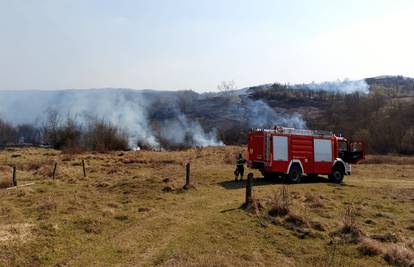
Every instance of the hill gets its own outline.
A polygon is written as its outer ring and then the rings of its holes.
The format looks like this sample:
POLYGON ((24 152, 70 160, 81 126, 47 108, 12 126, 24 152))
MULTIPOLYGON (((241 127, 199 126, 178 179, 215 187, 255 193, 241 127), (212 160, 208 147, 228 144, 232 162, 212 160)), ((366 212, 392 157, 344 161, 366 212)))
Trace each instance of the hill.
MULTIPOLYGON (((331 130, 353 138, 366 140, 369 152, 384 153, 414 153, 414 79, 401 76, 380 76, 357 81, 348 80, 331 82, 294 85, 270 84, 219 93, 209 93, 199 94, 192 91, 167 91, 116 89, 66 90, 60 91, 0 91, 0 119, 15 126, 19 124, 34 124, 39 128, 47 119, 48 113, 52 110, 58 111, 62 121, 68 116, 74 118, 81 128, 92 118, 103 118, 126 132, 133 147, 137 143, 154 147, 175 148, 179 147, 245 143, 246 137, 250 128, 261 127, 270 127, 276 124, 292 127, 331 130)), ((16 132, 14 139, 20 140, 23 134, 16 132)), ((0 145, 11 137, 0 137, 0 145)))

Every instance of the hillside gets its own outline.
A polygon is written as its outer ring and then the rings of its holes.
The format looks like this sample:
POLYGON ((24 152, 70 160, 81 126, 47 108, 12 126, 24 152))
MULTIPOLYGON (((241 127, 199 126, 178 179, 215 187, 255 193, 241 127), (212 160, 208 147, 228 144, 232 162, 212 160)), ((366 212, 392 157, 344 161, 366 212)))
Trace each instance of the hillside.
MULTIPOLYGON (((63 122, 66 116, 74 118, 82 127, 91 118, 103 118, 126 132, 132 144, 140 143, 154 147, 174 148, 189 146, 200 146, 226 144, 244 144, 250 127, 270 127, 276 124, 292 127, 332 130, 350 137, 366 140, 369 152, 382 153, 414 153, 414 79, 400 76, 380 76, 357 81, 342 81, 294 85, 271 84, 246 88, 242 90, 200 94, 190 91, 165 91, 118 89, 46 91, 0 91, 0 119, 15 126, 19 124, 35 124, 38 128, 46 121, 48 112, 55 109, 60 115, 63 122)), ((0 136, 0 145, 11 137, 0 136)), ((20 141, 22 134, 17 133, 13 138, 20 141)))

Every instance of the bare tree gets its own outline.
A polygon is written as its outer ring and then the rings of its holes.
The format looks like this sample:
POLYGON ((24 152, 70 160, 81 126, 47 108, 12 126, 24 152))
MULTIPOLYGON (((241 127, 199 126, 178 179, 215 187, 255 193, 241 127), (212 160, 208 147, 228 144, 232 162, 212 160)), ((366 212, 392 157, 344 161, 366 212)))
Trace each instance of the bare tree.
POLYGON ((59 127, 61 123, 61 119, 58 111, 57 111, 53 109, 48 109, 47 111, 47 115, 46 122, 44 123, 42 128, 43 142, 50 145, 54 147, 56 147, 58 142, 58 135, 59 127))
POLYGON ((219 91, 220 91, 222 95, 226 96, 230 96, 235 89, 236 89, 235 83, 232 79, 232 81, 222 81, 217 87, 219 91))

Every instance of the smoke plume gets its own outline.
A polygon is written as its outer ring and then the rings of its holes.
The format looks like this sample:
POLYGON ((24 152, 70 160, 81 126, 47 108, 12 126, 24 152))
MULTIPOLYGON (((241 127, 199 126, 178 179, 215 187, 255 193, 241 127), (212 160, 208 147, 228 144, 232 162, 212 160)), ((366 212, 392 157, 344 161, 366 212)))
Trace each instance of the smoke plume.
POLYGON ((154 108, 156 98, 160 92, 153 92, 152 96, 148 91, 140 91, 121 89, 74 90, 52 91, 0 91, 0 117, 16 125, 26 123, 40 126, 46 119, 48 109, 58 111, 61 116, 69 115, 76 118, 77 122, 84 126, 92 118, 103 119, 118 127, 127 133, 130 141, 130 146, 134 147, 138 143, 147 145, 155 148, 160 147, 159 137, 176 145, 209 146, 224 144, 217 139, 214 129, 209 132, 205 132, 198 122, 188 120, 186 116, 177 109, 170 112, 168 119, 162 120, 159 131, 161 135, 157 137, 148 118, 148 112, 154 108))
POLYGON ((341 80, 318 83, 300 84, 294 85, 293 88, 305 89, 330 91, 342 93, 349 94, 356 92, 367 94, 369 93, 369 86, 364 79, 360 80, 352 80, 346 79, 342 81, 341 80))
POLYGON ((274 111, 270 106, 261 100, 254 101, 250 100, 247 104, 245 113, 248 119, 250 127, 255 128, 269 128, 275 125, 279 125, 287 127, 291 127, 301 129, 306 129, 306 124, 299 113, 295 112, 291 114, 279 112, 274 111))

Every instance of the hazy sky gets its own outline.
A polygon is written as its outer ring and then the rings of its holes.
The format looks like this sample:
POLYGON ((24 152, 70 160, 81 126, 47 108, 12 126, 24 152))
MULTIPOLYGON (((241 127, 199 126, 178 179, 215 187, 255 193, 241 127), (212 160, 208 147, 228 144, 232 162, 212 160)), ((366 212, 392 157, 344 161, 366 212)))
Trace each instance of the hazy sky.
POLYGON ((355 79, 384 74, 399 74, 414 77, 414 1, 368 0, 351 1, 347 0, 301 0, 144 0, 0 0, 0 89, 52 89, 118 87, 164 89, 192 89, 196 91, 215 90, 220 81, 234 80, 237 87, 242 87, 273 82, 291 83, 332 80, 347 78, 355 79))

